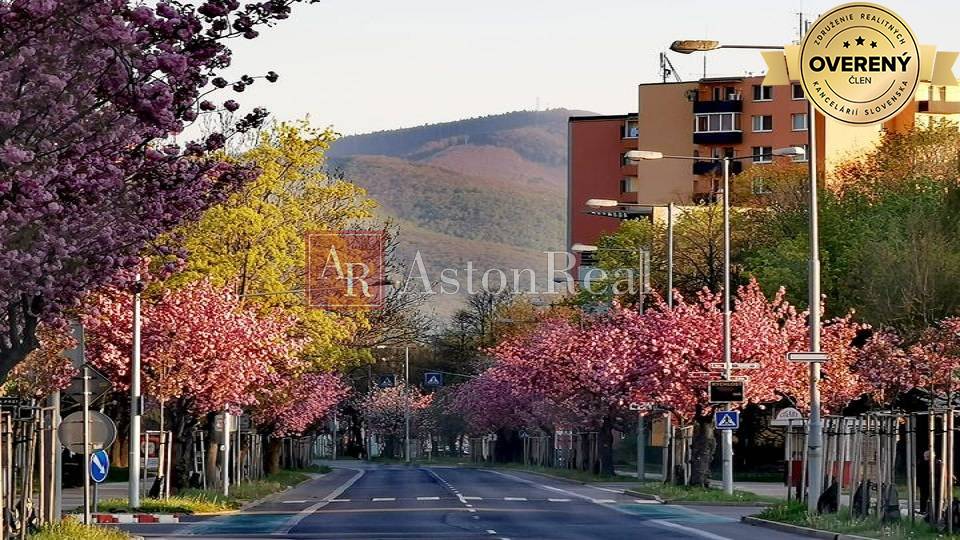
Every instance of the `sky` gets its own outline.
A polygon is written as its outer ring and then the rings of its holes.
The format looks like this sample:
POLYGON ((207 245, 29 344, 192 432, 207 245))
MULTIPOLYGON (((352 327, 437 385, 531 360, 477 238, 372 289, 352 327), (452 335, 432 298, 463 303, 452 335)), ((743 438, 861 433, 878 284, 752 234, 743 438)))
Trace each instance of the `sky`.
MULTIPOLYGON (((450 0, 322 0, 314 5, 296 4, 292 18, 262 32, 258 39, 233 41, 234 63, 229 74, 278 72, 281 80, 273 85, 260 81, 237 98, 247 107, 266 106, 279 121, 308 117, 315 126, 330 126, 345 135, 515 111, 563 107, 618 115, 636 110, 636 84, 659 80, 659 55, 674 39, 712 39, 731 44, 782 45, 798 39, 799 12, 811 19, 843 2, 836 0, 656 0, 488 0, 478 1, 450 0)), ((960 3, 956 0, 882 0, 882 4, 901 15, 923 44, 936 44, 940 50, 960 50, 960 3)), ((764 68, 758 52, 723 50, 707 54, 707 75, 761 74, 764 68)), ((685 55, 669 54, 683 80, 693 80, 703 75, 703 54, 685 55)))

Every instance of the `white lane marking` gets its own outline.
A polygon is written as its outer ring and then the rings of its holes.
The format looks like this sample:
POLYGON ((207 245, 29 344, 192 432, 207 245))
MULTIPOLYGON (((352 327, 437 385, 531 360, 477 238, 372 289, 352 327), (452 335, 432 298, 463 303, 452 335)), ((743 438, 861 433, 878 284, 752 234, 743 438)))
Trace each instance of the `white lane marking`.
POLYGON ((527 501, 527 498, 523 497, 504 497, 503 501, 527 501))
POLYGON ((438 496, 427 496, 425 497, 417 497, 418 502, 419 501, 429 501, 438 500, 441 498, 438 496))
POLYGON ((571 502, 571 499, 567 498, 547 498, 548 502, 571 502))
POLYGON ((497 534, 495 530, 491 529, 489 529, 485 531, 488 532, 486 533, 493 535, 497 534))
POLYGON ((287 504, 302 504, 308 502, 307 500, 287 500, 285 501, 281 501, 282 503, 287 504))
POLYGON ((396 500, 396 498, 392 497, 386 497, 376 498, 376 497, 371 499, 372 502, 392 502, 396 500))
POLYGON ((471 508, 467 510, 469 511, 467 512, 476 513, 477 511, 477 510, 473 508, 471 508))
POLYGON ((616 502, 615 500, 611 499, 593 499, 591 500, 593 503, 600 504, 612 504, 616 502))
POLYGON ((295 527, 304 519, 308 516, 327 505, 338 497, 348 489, 366 473, 363 469, 347 469, 357 471, 357 473, 331 493, 323 500, 302 510, 291 518, 284 527, 277 532, 280 534, 286 534, 295 527))
POLYGON ((646 522, 665 527, 683 531, 689 534, 710 540, 732 540, 732 539, 705 531, 681 525, 671 522, 663 520, 658 520, 649 520, 646 522))
POLYGON ((465 500, 483 500, 483 497, 471 496, 466 496, 462 498, 465 500))
POLYGON ((520 477, 494 470, 487 469, 488 472, 502 476, 510 479, 516 481, 537 487, 541 489, 562 493, 566 495, 589 501, 593 500, 591 497, 574 492, 555 487, 542 484, 520 477))
POLYGON ((659 501, 651 499, 636 499, 633 501, 637 504, 661 504, 659 501))
POLYGON ((333 499, 329 502, 351 502, 351 499, 347 498, 348 499, 333 499))

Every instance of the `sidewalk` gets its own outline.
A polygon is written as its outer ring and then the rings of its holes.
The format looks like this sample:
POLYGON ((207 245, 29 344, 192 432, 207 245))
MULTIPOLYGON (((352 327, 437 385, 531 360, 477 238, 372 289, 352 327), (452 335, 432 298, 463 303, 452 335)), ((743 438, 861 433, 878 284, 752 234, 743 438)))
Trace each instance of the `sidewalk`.
MULTIPOLYGON (((753 493, 757 495, 781 499, 786 500, 786 487, 783 483, 777 482, 735 482, 734 487, 738 490, 753 493)), ((648 481, 662 481, 662 474, 649 472, 645 475, 648 481)), ((616 475, 635 478, 637 477, 636 471, 616 470, 616 475)), ((714 479, 710 481, 711 488, 722 488, 722 481, 714 479)))

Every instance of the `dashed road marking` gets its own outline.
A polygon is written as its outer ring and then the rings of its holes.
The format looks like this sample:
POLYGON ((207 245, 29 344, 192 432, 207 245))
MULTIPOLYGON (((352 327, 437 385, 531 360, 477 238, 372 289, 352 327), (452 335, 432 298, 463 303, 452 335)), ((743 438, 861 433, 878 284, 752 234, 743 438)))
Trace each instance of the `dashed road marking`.
POLYGON ((282 503, 287 504, 301 504, 309 502, 306 500, 284 500, 286 501, 281 501, 282 503))
POLYGON ((547 498, 548 502, 571 502, 571 499, 563 498, 547 498))
POLYGON ((592 499, 591 503, 592 502, 598 504, 612 504, 616 502, 615 500, 611 499, 592 499))
POLYGON ((428 496, 426 497, 417 497, 418 502, 419 501, 427 501, 438 500, 441 498, 437 496, 428 496))
POLYGON ((488 532, 486 533, 493 535, 497 534, 495 530, 491 529, 489 529, 485 531, 488 532))
POLYGON ((466 496, 462 498, 466 500, 483 500, 483 497, 470 496, 466 496))
POLYGON ((503 500, 506 501, 527 501, 527 498, 523 497, 504 497, 503 500))
POLYGON ((351 502, 351 499, 347 498, 348 499, 334 499, 329 502, 351 502))
POLYGON ((372 502, 392 502, 396 500, 396 498, 394 497, 382 497, 378 498, 376 497, 371 499, 372 502))

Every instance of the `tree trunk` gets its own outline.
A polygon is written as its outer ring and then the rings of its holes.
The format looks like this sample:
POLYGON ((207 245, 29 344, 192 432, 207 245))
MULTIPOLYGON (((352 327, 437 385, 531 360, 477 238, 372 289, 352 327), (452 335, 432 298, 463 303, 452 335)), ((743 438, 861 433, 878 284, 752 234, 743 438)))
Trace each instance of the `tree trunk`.
POLYGON ((281 467, 280 461, 282 448, 282 439, 274 437, 268 439, 265 468, 266 468, 266 475, 274 474, 280 471, 281 467))
POLYGON ((613 419, 609 417, 605 417, 601 425, 598 434, 598 474, 602 476, 614 476, 613 438, 613 419))
POLYGON ((190 477, 193 472, 194 466, 191 459, 194 442, 194 421, 192 416, 179 407, 168 408, 173 439, 173 476, 171 485, 176 491, 190 487, 190 477))
POLYGON ((43 300, 41 296, 30 297, 26 294, 21 294, 18 301, 7 303, 6 330, 6 343, 0 342, 0 383, 5 382, 11 370, 26 358, 28 354, 39 347, 39 343, 36 333, 39 320, 37 314, 41 312, 43 307, 43 300))
POLYGON ((207 445, 206 452, 206 483, 208 489, 221 487, 221 475, 218 469, 220 449, 220 445, 215 427, 216 419, 216 413, 211 412, 207 414, 207 418, 206 441, 207 445))
POLYGON ((708 415, 698 415, 694 419, 694 432, 691 447, 691 473, 690 484, 695 486, 708 487, 711 473, 711 466, 717 445, 714 430, 713 418, 708 415))

